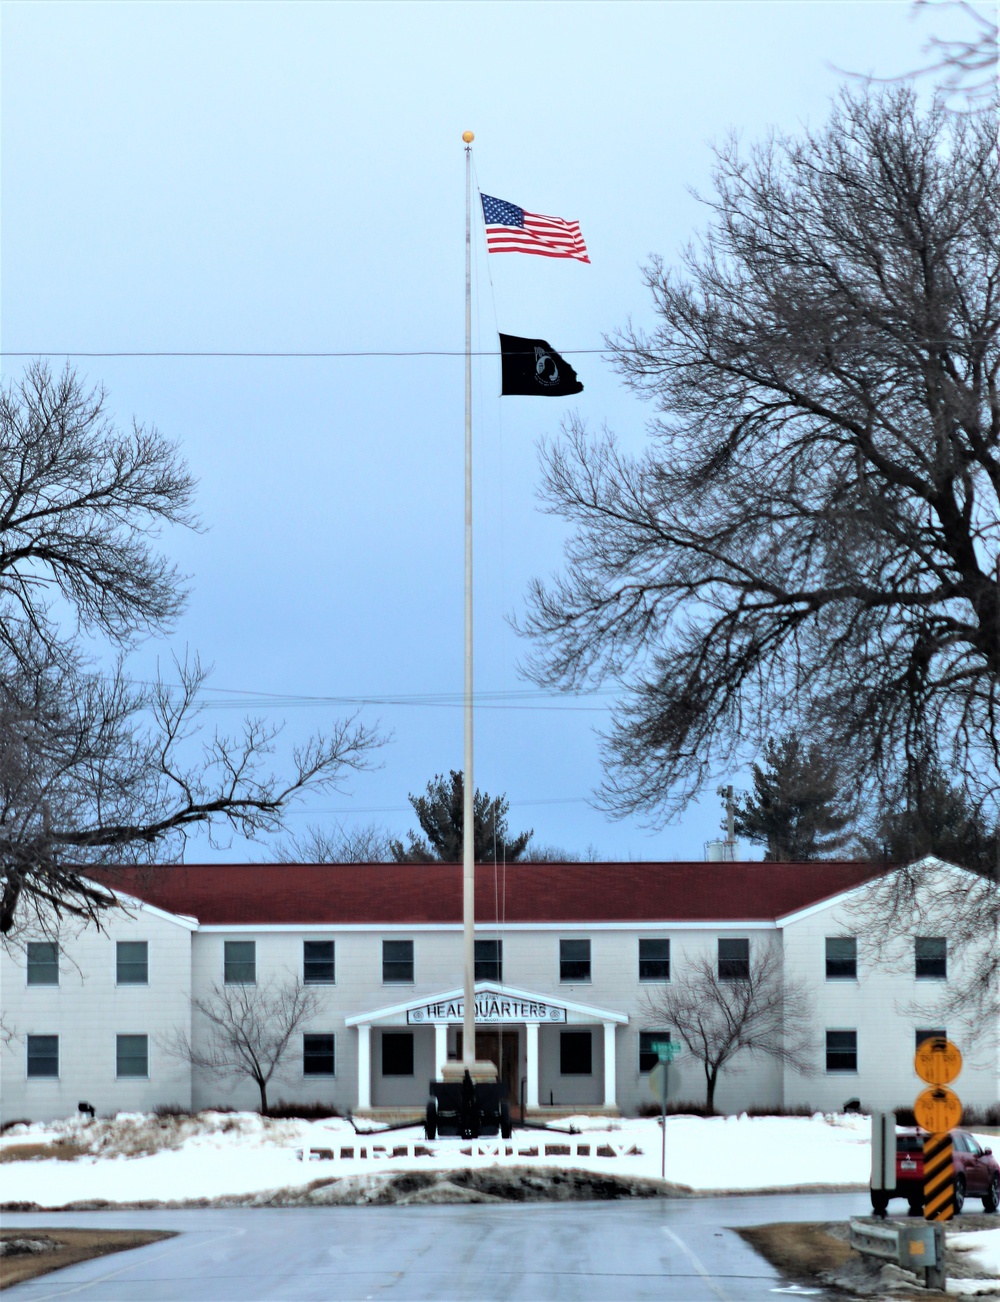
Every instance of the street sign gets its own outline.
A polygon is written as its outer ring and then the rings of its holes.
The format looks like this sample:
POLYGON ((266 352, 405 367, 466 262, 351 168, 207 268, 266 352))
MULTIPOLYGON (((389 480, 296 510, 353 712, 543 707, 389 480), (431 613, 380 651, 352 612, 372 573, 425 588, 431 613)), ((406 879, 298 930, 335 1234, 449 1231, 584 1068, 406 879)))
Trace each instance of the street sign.
POLYGON ((665 1104, 666 1100, 667 1078, 667 1061, 659 1061, 651 1070, 649 1074, 649 1088, 654 1098, 659 1102, 665 1104))
POLYGON ((957 1094, 945 1087, 939 1086, 926 1089, 916 1099, 913 1110, 916 1121, 923 1129, 934 1134, 943 1134, 960 1124, 962 1113, 962 1106, 957 1094))
POLYGON ((920 1079, 933 1086, 946 1086, 957 1078, 962 1068, 962 1056, 958 1047, 943 1037, 933 1037, 923 1041, 916 1051, 914 1059, 915 1070, 920 1079))
POLYGON ((671 1062, 678 1057, 681 1051, 681 1045, 668 1039, 657 1039, 652 1042, 652 1049, 657 1055, 660 1062, 671 1062))

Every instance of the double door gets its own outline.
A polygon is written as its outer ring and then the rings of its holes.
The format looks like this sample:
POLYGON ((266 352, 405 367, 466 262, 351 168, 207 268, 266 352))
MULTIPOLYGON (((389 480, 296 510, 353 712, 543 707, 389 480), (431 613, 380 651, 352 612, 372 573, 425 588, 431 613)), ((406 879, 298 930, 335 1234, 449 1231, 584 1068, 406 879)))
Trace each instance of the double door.
MULTIPOLYGON (((476 1059, 480 1061, 492 1061, 497 1067, 501 1081, 505 1084, 509 1103, 515 1107, 519 1100, 520 1058, 520 1039, 518 1029, 497 1030, 476 1030, 476 1059)), ((463 1055, 463 1033, 460 1029, 457 1033, 457 1057, 460 1062, 463 1055)))

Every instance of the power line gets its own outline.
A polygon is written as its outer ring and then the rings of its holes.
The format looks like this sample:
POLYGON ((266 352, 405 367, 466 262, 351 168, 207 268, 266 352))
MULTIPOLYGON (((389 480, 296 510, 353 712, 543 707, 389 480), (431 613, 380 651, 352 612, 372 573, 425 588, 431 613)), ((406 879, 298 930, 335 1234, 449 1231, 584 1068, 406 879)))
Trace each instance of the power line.
MULTIPOLYGON (((368 350, 346 351, 281 351, 167 350, 125 351, 41 350, 16 351, 0 349, 0 356, 12 358, 52 357, 119 358, 213 358, 304 359, 446 357, 466 357, 465 350, 368 350)), ((607 354, 614 352, 637 351, 605 348, 561 348, 560 353, 583 354, 607 354)), ((497 358, 501 356, 500 350, 472 351, 472 356, 497 358)))

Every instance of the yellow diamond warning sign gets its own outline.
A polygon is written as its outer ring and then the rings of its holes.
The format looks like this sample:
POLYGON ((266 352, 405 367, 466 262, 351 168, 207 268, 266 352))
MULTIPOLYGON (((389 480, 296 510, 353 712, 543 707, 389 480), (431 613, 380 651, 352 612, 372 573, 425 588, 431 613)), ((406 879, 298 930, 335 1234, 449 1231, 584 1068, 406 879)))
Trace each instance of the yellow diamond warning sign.
POLYGON ((914 1065, 917 1075, 924 1081, 933 1086, 942 1086, 950 1084, 960 1074, 962 1067, 962 1054, 955 1044, 942 1037, 933 1037, 922 1041, 915 1054, 914 1065))

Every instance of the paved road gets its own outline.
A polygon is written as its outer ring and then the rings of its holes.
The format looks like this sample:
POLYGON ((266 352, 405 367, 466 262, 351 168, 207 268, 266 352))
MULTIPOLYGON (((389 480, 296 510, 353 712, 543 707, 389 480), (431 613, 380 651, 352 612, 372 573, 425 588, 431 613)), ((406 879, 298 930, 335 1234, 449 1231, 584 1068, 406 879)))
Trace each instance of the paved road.
POLYGON ((846 1194, 600 1203, 493 1205, 387 1208, 201 1210, 4 1215, 4 1227, 43 1226, 176 1229, 180 1237, 87 1263, 5 1290, 5 1302, 73 1297, 94 1302, 269 1302, 274 1299, 381 1300, 387 1302, 525 1300, 702 1302, 779 1298, 798 1293, 728 1227, 786 1220, 842 1219, 870 1210, 866 1194, 846 1194))

